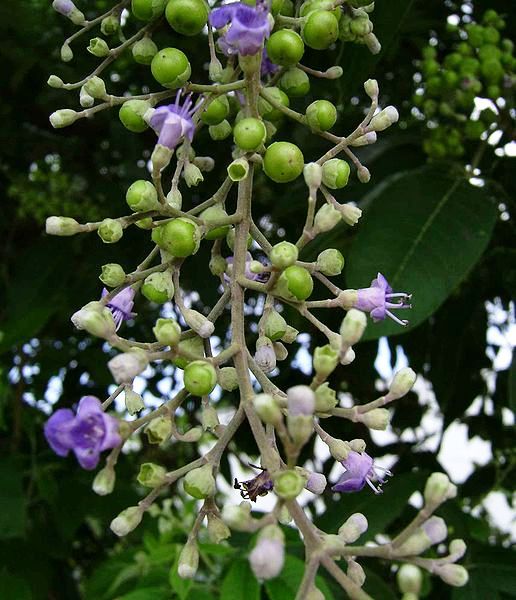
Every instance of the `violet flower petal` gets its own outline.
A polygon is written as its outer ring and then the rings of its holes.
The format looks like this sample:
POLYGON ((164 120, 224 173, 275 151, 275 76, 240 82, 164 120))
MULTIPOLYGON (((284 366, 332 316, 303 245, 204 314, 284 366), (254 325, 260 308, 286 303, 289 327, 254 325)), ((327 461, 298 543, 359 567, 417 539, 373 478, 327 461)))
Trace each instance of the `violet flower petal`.
POLYGON ((44 434, 52 450, 58 455, 63 457, 67 455, 69 451, 73 446, 73 441, 70 434, 75 418, 73 411, 69 409, 58 409, 48 420, 44 426, 44 434))

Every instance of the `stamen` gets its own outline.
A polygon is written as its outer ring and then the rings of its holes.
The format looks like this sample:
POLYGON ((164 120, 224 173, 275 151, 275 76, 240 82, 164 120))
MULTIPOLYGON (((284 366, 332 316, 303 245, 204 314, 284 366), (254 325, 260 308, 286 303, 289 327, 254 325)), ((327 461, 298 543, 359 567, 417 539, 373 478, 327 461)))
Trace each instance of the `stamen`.
POLYGON ((383 491, 380 487, 376 487, 370 480, 369 478, 366 478, 366 482, 377 496, 383 493, 383 491))
POLYGON ((386 310, 386 314, 393 320, 397 323, 403 326, 407 326, 409 323, 409 321, 407 320, 402 320, 397 317, 392 313, 388 310, 386 310))

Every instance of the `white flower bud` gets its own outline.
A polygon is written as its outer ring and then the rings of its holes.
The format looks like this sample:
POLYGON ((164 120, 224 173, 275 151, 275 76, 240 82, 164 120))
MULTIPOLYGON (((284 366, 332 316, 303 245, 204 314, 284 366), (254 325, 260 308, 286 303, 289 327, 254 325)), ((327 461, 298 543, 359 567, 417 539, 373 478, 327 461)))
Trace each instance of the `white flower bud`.
POLYGON ((323 493, 327 485, 326 477, 321 473, 313 472, 309 474, 305 487, 306 489, 315 494, 319 495, 323 493))
POLYGON ((281 411, 276 401, 271 395, 262 393, 253 397, 253 406, 255 411, 263 422, 267 424, 278 424, 282 417, 281 411))
POLYGON ((120 384, 125 383, 132 383, 135 377, 144 371, 149 362, 145 351, 138 349, 134 349, 130 351, 122 353, 112 358, 108 363, 108 367, 116 383, 120 384))
POLYGON ((355 226, 358 222, 362 215, 362 210, 356 206, 348 203, 340 205, 338 209, 344 222, 350 226, 355 226))
POLYGON ((353 560, 349 560, 348 563, 347 574, 349 578, 353 581, 360 587, 362 587, 366 580, 366 576, 364 571, 360 564, 353 560))
POLYGON ((368 48, 371 53, 375 55, 380 53, 382 47, 380 42, 374 33, 371 32, 366 35, 363 39, 368 48))
POLYGON ((314 229, 316 233, 320 233, 327 232, 334 228, 338 224, 341 219, 341 215, 339 211, 329 204, 324 204, 317 212, 315 216, 314 223, 314 229))
POLYGON ((249 556, 249 562, 252 570, 255 576, 258 580, 266 580, 271 579, 279 575, 283 567, 285 556, 285 552, 284 543, 276 539, 260 538, 249 556))
POLYGON ((214 158, 207 156, 199 156, 194 158, 193 162, 195 166, 197 166, 201 171, 206 172, 210 172, 214 169, 215 163, 214 158))
POLYGON ((354 352, 353 348, 350 347, 346 352, 342 358, 341 356, 340 363, 341 364, 345 366, 350 364, 355 360, 356 356, 355 352, 354 352))
POLYGON ((421 569, 415 565, 407 564, 403 564, 398 571, 397 576, 398 585, 402 593, 412 593, 419 595, 422 585, 423 578, 421 569))
POLYGON ((182 313, 184 318, 186 322, 200 337, 205 338, 209 338, 212 334, 215 328, 214 324, 207 318, 203 315, 197 311, 192 309, 185 309, 182 313))
POLYGON ((276 357, 272 341, 268 338, 261 336, 256 343, 256 352, 254 358, 259 367, 266 373, 268 373, 274 370, 276 366, 276 357))
POLYGON ((339 78, 343 75, 343 71, 342 67, 338 66, 333 66, 329 68, 328 68, 325 73, 327 79, 333 80, 339 78))
POLYGON ((386 129, 399 120, 399 114, 397 110, 394 106, 387 106, 387 107, 374 116, 369 124, 369 128, 375 131, 382 131, 386 129))
POLYGON ((51 216, 46 219, 45 228, 46 233, 50 235, 63 236, 71 236, 81 231, 81 226, 74 218, 55 216, 51 216))
POLYGON ((424 499, 426 504, 434 507, 438 506, 447 500, 456 496, 456 487, 450 481, 447 475, 436 471, 435 473, 431 474, 426 483, 424 491, 424 499))
POLYGON ((199 560, 199 554, 196 542, 187 541, 180 554, 178 562, 178 575, 183 579, 193 579, 195 576, 198 568, 199 560))
POLYGON ((339 537, 343 539, 346 544, 354 543, 368 528, 368 522, 365 516, 361 513, 355 513, 351 515, 339 529, 338 533, 339 537))
POLYGON ((117 536, 121 537, 126 535, 135 529, 141 522, 143 515, 142 509, 138 506, 133 506, 122 511, 116 518, 111 521, 110 528, 117 536))
POLYGON ((377 80, 373 79, 368 79, 364 84, 364 89, 367 95, 372 99, 377 98, 379 94, 379 88, 377 80))
POLYGON ((115 335, 116 326, 111 311, 100 302, 94 301, 89 303, 72 315, 71 320, 73 324, 77 329, 86 331, 91 335, 105 339, 109 339, 115 335))
POLYGON ((49 79, 47 81, 47 85, 48 85, 53 88, 57 89, 61 89, 64 85, 64 84, 63 80, 59 77, 55 75, 50 75, 49 79))
POLYGON ((362 337, 367 325, 367 318, 364 312, 356 309, 350 309, 347 313, 342 322, 340 329, 340 333, 343 346, 347 347, 355 345, 362 337))
POLYGON ((461 539, 455 539, 450 542, 449 547, 449 552, 455 561, 461 559, 464 555, 467 549, 466 543, 461 539))
POLYGON ((438 575, 443 581, 449 585, 459 587, 465 586, 469 579, 468 571, 460 565, 452 564, 445 564, 435 568, 434 573, 438 575))
POLYGON ((61 60, 64 62, 68 62, 72 60, 74 55, 69 44, 63 44, 60 51, 61 60))
POLYGON ((289 388, 287 391, 288 414, 292 416, 298 416, 300 415, 309 416, 313 415, 315 408, 315 395, 309 386, 299 385, 289 388))
POLYGON ((359 147, 368 145, 373 144, 377 141, 377 135, 375 131, 373 131, 359 137, 352 141, 350 145, 354 147, 359 147))
POLYGON ((394 399, 400 398, 408 393, 412 389, 417 377, 416 373, 410 368, 406 367, 396 373, 389 389, 389 396, 394 399))
POLYGON ((361 416, 361 421, 370 429, 382 431, 386 430, 390 422, 390 414, 388 410, 383 408, 379 408, 368 411, 361 416))
MULTIPOLYGON (((174 151, 160 144, 156 144, 151 156, 152 167, 154 172, 160 172, 168 166, 172 157, 174 151)), ((144 120, 146 118, 149 111, 147 111, 144 116, 144 120)))
POLYGON ((447 534, 447 526, 442 518, 433 516, 429 519, 397 549, 396 553, 401 556, 411 556, 420 554, 435 544, 439 543, 445 539, 447 534))
POLYGON ((303 173, 306 184, 310 189, 317 189, 320 187, 322 180, 322 167, 318 163, 312 162, 308 163, 304 166, 303 173))
POLYGON ((105 467, 96 474, 92 486, 93 491, 97 494, 103 496, 112 493, 115 484, 116 476, 114 469, 111 467, 105 467))
POLYGON ((78 113, 74 110, 70 109, 61 109, 52 113, 49 118, 52 127, 57 128, 62 128, 68 126, 72 124, 76 121, 78 117, 78 113))

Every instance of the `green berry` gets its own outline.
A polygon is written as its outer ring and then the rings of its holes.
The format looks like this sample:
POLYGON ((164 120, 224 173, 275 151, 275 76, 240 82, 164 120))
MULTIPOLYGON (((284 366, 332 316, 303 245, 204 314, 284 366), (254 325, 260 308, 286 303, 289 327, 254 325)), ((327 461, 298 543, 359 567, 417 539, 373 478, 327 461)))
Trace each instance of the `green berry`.
POLYGON ((206 3, 202 0, 174 0, 168 2, 165 13, 168 23, 174 30, 183 35, 192 36, 200 33, 206 24, 208 17, 208 11, 206 3))
POLYGON ((269 178, 278 183, 287 183, 294 180, 302 173, 304 165, 304 158, 302 153, 298 146, 288 142, 275 142, 267 148, 264 158, 263 165, 264 170, 269 178))
POLYGON ((280 278, 288 291, 294 298, 300 301, 306 300, 311 294, 313 290, 313 280, 309 271, 302 267, 293 265, 286 268, 281 275, 280 278))
POLYGON ((197 360, 189 363, 184 370, 184 384, 188 392, 196 396, 204 396, 210 394, 217 384, 217 377, 215 369, 210 363, 202 360, 197 360))
POLYGON ((287 267, 292 265, 297 261, 299 252, 297 247, 293 244, 287 241, 283 241, 273 246, 269 254, 269 258, 273 266, 280 269, 284 269, 287 267))
POLYGON ((149 127, 143 118, 143 116, 151 106, 147 101, 141 100, 127 100, 121 107, 119 111, 119 118, 123 125, 130 131, 136 133, 140 133, 144 131, 149 127))
POLYGON ((131 8, 134 15, 138 20, 148 21, 162 14, 168 0, 132 0, 131 8))
POLYGON ((318 10, 309 14, 302 30, 302 35, 305 42, 309 47, 319 50, 326 49, 337 40, 339 33, 339 24, 337 19, 331 12, 323 10, 318 10))
POLYGON ((286 107, 289 107, 290 102, 288 96, 283 91, 276 87, 268 87, 263 89, 264 98, 260 98, 258 105, 259 111, 263 118, 269 121, 276 121, 283 116, 282 112, 271 105, 267 100, 267 97, 274 101, 281 104, 286 107))
POLYGON ((327 161, 323 164, 322 175, 323 184, 332 189, 338 189, 346 186, 348 182, 350 171, 349 165, 346 161, 335 158, 327 161))
POLYGON ((326 100, 316 100, 307 107, 306 114, 307 121, 310 127, 315 130, 327 131, 333 127, 337 119, 337 111, 335 106, 330 102, 326 100))
POLYGON ((280 79, 279 84, 280 88, 290 97, 302 97, 307 95, 310 90, 310 81, 308 76, 305 72, 298 68, 291 68, 284 73, 280 79))
POLYGON ((234 126, 233 134, 235 143, 242 151, 256 151, 264 142, 267 134, 265 126, 262 121, 256 118, 243 118, 234 126))
POLYGON ((137 63, 146 65, 150 65, 154 56, 155 56, 158 51, 158 48, 151 38, 146 36, 139 40, 132 46, 132 54, 134 59, 137 63))
POLYGON ((304 53, 304 44, 300 35, 293 31, 288 29, 282 29, 272 34, 267 42, 266 47, 269 58, 274 63, 283 66, 294 66, 300 61, 304 53))
POLYGON ((175 48, 164 48, 157 53, 152 60, 151 65, 151 72, 155 79, 164 87, 174 89, 182 86, 189 78, 191 74, 191 67, 187 57, 182 51, 175 48))
POLYGON ((341 252, 333 248, 329 248, 320 253, 317 258, 317 269, 326 276, 335 276, 340 274, 344 266, 344 258, 341 252))
POLYGON ((184 218, 177 218, 167 223, 159 228, 161 230, 158 244, 165 250, 176 257, 185 257, 196 253, 199 247, 200 241, 200 234, 198 226, 191 220, 184 218))
POLYGON ((205 124, 212 125, 217 125, 226 119, 229 112, 229 104, 226 96, 221 96, 211 101, 201 114, 201 119, 205 124))
POLYGON ((126 201, 129 207, 135 212, 152 210, 158 207, 159 205, 157 192, 153 184, 145 180, 138 180, 129 187, 126 193, 126 201))
MULTIPOLYGON (((200 214, 200 218, 204 220, 208 226, 220 219, 225 218, 229 215, 219 203, 215 205, 207 208, 200 214)), ((219 239, 225 237, 229 231, 230 225, 224 225, 226 226, 221 226, 211 229, 205 234, 205 238, 209 240, 219 239)))
POLYGON ((480 65, 479 61, 472 57, 467 57, 463 59, 463 60, 460 66, 460 74, 466 77, 470 76, 474 76, 478 73, 480 65))
POLYGON ((171 274, 168 272, 164 272, 160 273, 154 273, 150 275, 145 279, 141 289, 142 294, 149 300, 158 304, 162 304, 172 299, 174 292, 174 287, 171 274))

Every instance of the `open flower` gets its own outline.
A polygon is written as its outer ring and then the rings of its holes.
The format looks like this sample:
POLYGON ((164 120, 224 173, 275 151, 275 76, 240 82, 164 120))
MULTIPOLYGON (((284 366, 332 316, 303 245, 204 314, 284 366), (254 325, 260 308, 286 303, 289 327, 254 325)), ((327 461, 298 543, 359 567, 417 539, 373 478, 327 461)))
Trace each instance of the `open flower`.
MULTIPOLYGON (((127 287, 113 297, 107 304, 107 306, 111 312, 116 325, 116 330, 119 329, 123 321, 133 318, 137 314, 132 311, 134 303, 135 290, 131 287, 127 287)), ((108 290, 104 288, 102 292, 102 297, 104 297, 108 294, 108 290)))
POLYGON ((376 494, 382 493, 381 486, 385 475, 389 476, 393 474, 390 471, 374 465, 373 459, 365 452, 360 453, 351 451, 346 459, 340 462, 346 470, 341 476, 336 484, 332 487, 332 491, 347 493, 359 491, 364 488, 365 484, 369 485, 376 494), (381 483, 377 487, 373 484, 376 479, 381 483), (378 470, 384 471, 384 475, 378 475, 378 470))
POLYGON ((408 325, 408 321, 399 319, 388 309, 404 309, 411 308, 410 301, 412 295, 405 293, 392 293, 392 289, 383 275, 378 273, 377 278, 372 281, 370 287, 357 290, 358 294, 354 307, 363 311, 369 312, 374 322, 386 319, 386 315, 399 324, 404 326, 408 325), (390 302, 394 298, 399 299, 399 302, 390 302))
POLYGON ((172 150, 178 145, 182 138, 188 139, 191 142, 194 136, 195 128, 192 117, 199 105, 193 105, 191 98, 191 94, 187 95, 182 105, 180 103, 182 92, 181 88, 178 92, 174 103, 166 106, 161 106, 154 110, 150 118, 149 124, 158 135, 158 144, 172 150))
POLYGON ((80 399, 76 415, 69 409, 60 409, 55 412, 46 423, 44 427, 45 436, 49 444, 56 454, 63 457, 68 455, 69 451, 73 450, 82 468, 89 470, 94 469, 97 465, 102 451, 113 448, 123 442, 118 432, 118 420, 103 412, 100 401, 94 396, 86 396, 80 399))
POLYGON ((241 2, 228 4, 212 10, 209 19, 211 26, 218 30, 229 24, 228 30, 218 39, 218 45, 226 55, 237 54, 244 56, 256 54, 262 48, 264 41, 270 35, 270 24, 268 18, 268 3, 258 1, 255 8, 241 2))

